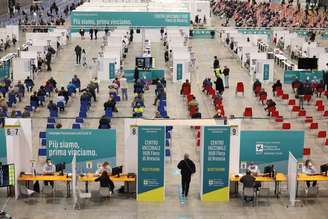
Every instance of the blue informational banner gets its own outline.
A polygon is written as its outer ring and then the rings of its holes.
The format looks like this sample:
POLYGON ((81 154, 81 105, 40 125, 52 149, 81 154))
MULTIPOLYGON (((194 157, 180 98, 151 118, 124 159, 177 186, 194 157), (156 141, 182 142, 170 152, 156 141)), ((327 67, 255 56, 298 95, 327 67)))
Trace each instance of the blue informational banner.
POLYGON ((269 64, 264 64, 263 67, 263 81, 269 80, 270 71, 269 70, 269 64))
POLYGON ((181 64, 177 64, 177 80, 182 80, 183 70, 183 65, 181 64))
POLYGON ((6 137, 5 130, 4 128, 0 128, 0 162, 3 162, 1 163, 6 164, 7 162, 7 152, 6 137))
POLYGON ((182 26, 186 27, 190 26, 190 12, 99 12, 73 11, 71 15, 71 22, 72 32, 78 32, 81 27, 90 28, 95 26, 105 28, 106 24, 110 27, 116 27, 120 26, 127 27, 155 27, 157 28, 171 26, 182 26))
POLYGON ((305 81, 307 80, 311 82, 313 80, 320 82, 320 80, 323 80, 323 71, 310 71, 296 70, 298 71, 292 70, 288 70, 284 72, 284 83, 287 84, 291 84, 296 78, 301 81, 305 81))
POLYGON ((137 186, 137 201, 164 201, 165 197, 164 188, 164 179, 165 139, 165 126, 139 126, 138 129, 138 163, 137 186))
POLYGON ((115 79, 115 63, 109 63, 109 78, 110 80, 115 79))
POLYGON ((302 159, 303 155, 304 141, 304 131, 284 131, 278 130, 276 131, 241 131, 240 146, 240 171, 245 172, 247 167, 250 162, 255 162, 259 167, 261 172, 263 172, 265 166, 273 164, 275 168, 278 172, 282 172, 287 174, 288 164, 288 157, 290 152, 294 155, 296 159, 302 159))
POLYGON ((195 39, 210 39, 214 38, 215 34, 215 30, 213 29, 193 29, 192 32, 192 38, 195 39))
POLYGON ((204 133, 202 153, 202 187, 201 200, 206 201, 229 201, 229 167, 230 145, 230 127, 224 126, 206 126, 203 133, 204 133))
POLYGON ((116 129, 47 129, 46 135, 47 145, 47 157, 51 159, 55 164, 65 162, 68 172, 71 168, 71 164, 74 153, 76 154, 77 166, 77 172, 94 172, 104 161, 108 161, 112 167, 116 166, 116 129))

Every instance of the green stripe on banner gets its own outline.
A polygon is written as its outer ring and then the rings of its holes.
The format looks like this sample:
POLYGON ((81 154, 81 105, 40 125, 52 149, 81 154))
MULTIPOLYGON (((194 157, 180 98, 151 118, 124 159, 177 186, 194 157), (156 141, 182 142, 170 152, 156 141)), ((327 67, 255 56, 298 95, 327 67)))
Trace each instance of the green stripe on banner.
POLYGON ((6 129, 2 128, 0 130, 0 162, 3 162, 1 163, 6 164, 7 162, 7 154, 6 141, 6 137, 5 130, 6 129))
POLYGON ((137 186, 137 201, 164 201, 164 168, 165 136, 165 126, 139 126, 138 129, 138 163, 137 186))
POLYGON ((78 32, 81 27, 91 27, 96 26, 104 28, 107 24, 110 27, 116 26, 137 27, 158 27, 177 26, 182 26, 186 27, 190 26, 190 12, 95 12, 91 12, 73 11, 71 15, 71 22, 72 32, 78 32))
POLYGON ((202 193, 201 200, 206 201, 229 201, 229 169, 230 135, 230 127, 224 126, 211 126, 209 127, 204 127, 204 144, 202 154, 202 193))
POLYGON ((53 160, 54 163, 58 163, 65 162, 68 170, 71 168, 71 162, 74 154, 76 154, 77 166, 77 172, 88 172, 95 171, 104 161, 108 161, 111 166, 116 166, 116 129, 47 129, 46 135, 47 143, 47 157, 53 160))

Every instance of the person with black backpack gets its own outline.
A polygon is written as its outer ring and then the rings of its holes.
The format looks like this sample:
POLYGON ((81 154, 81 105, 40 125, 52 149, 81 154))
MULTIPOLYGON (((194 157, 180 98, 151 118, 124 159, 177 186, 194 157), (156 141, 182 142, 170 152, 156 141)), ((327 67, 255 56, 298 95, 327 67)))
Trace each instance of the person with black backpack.
POLYGON ((181 172, 182 186, 182 193, 186 198, 188 195, 189 189, 192 173, 193 175, 196 171, 196 168, 194 163, 193 161, 189 159, 189 154, 186 153, 184 156, 184 159, 180 161, 178 165, 177 164, 178 170, 179 168, 181 172))

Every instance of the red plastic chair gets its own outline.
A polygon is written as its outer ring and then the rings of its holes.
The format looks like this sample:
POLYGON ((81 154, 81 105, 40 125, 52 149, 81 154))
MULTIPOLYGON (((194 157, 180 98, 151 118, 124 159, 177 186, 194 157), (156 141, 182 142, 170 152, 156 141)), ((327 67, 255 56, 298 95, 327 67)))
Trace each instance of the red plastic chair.
POLYGON ((188 94, 187 97, 187 101, 189 102, 193 99, 193 95, 192 94, 188 94))
POLYGON ((309 127, 309 129, 314 130, 314 129, 318 129, 318 123, 316 123, 312 122, 309 127))
POLYGON ((182 94, 185 95, 189 95, 191 92, 191 88, 188 86, 184 86, 182 89, 182 94))
POLYGON ((191 106, 190 110, 189 111, 191 117, 194 113, 198 112, 197 111, 197 107, 195 106, 191 106))
POLYGON ((304 95, 304 101, 310 102, 312 97, 311 95, 304 95))
POLYGON ((291 124, 289 123, 283 123, 282 125, 282 129, 291 129, 291 124))
POLYGON ((198 146, 199 148, 200 144, 200 139, 196 139, 196 146, 198 146))
POLYGON ((298 113, 299 118, 300 117, 302 117, 306 116, 306 111, 304 110, 300 110, 298 113))
POLYGON ((236 91, 235 90, 236 95, 238 93, 243 93, 244 96, 244 86, 243 82, 237 82, 236 91))
POLYGON ((305 118, 304 122, 307 123, 312 123, 313 121, 313 117, 305 117, 305 118))
POLYGON ((252 107, 246 107, 243 114, 244 117, 252 117, 252 107))
POLYGON ((319 131, 317 135, 317 138, 326 138, 327 134, 327 132, 325 131, 319 131))
POLYGON ((305 156, 309 156, 311 153, 311 149, 309 148, 304 148, 303 151, 303 155, 305 156))
POLYGON ((275 118, 275 122, 279 123, 283 122, 283 117, 282 116, 278 116, 276 117, 275 118))
POLYGON ((279 116, 279 111, 275 110, 271 112, 271 117, 275 118, 279 116))
POLYGON ((317 108, 317 112, 324 112, 325 108, 323 105, 322 106, 318 106, 317 108))
POLYGON ((200 130, 197 130, 196 133, 196 138, 200 138, 200 130))
POLYGON ((284 93, 283 92, 282 88, 277 88, 276 91, 276 96, 279 96, 277 97, 283 96, 284 93))
POLYGON ((257 96, 261 89, 261 85, 259 85, 255 87, 254 91, 256 95, 257 96))
POLYGON ((318 107, 319 106, 323 106, 323 101, 321 100, 316 100, 315 106, 318 107))
POLYGON ((288 100, 289 99, 289 95, 287 94, 282 94, 281 98, 283 99, 281 100, 288 100))
POLYGON ((326 139, 325 144, 327 147, 328 145, 328 139, 326 139))
POLYGON ((296 100, 294 99, 289 99, 288 104, 289 106, 293 106, 296 105, 296 100))
POLYGON ((292 109, 292 112, 299 112, 300 110, 299 106, 295 106, 295 104, 292 109))
POLYGON ((195 130, 200 130, 200 126, 194 126, 195 130))
POLYGON ((212 96, 213 98, 213 94, 215 97, 216 93, 216 92, 214 88, 210 87, 208 91, 208 94, 212 96))
POLYGON ((328 110, 327 110, 323 113, 323 117, 328 117, 328 110))

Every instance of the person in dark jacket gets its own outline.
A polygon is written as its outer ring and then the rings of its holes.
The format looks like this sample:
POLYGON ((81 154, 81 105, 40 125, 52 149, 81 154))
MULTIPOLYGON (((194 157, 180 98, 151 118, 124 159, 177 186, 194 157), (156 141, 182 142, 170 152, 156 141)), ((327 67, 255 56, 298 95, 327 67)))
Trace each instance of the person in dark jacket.
POLYGON ((196 172, 196 168, 194 163, 193 161, 189 159, 189 155, 185 153, 183 161, 182 159, 177 166, 181 171, 182 187, 182 194, 186 197, 188 196, 189 188, 190 183, 192 174, 193 174, 196 172))
POLYGON ((305 88, 303 83, 300 83, 298 88, 297 89, 297 95, 299 99, 299 107, 302 109, 304 109, 304 102, 305 88))
POLYGON ((138 66, 135 66, 134 73, 134 78, 135 82, 137 82, 139 78, 139 73, 138 66))
MULTIPOLYGON (((255 184, 255 177, 251 175, 251 171, 249 170, 247 170, 245 175, 241 177, 240 181, 243 185, 244 188, 254 188, 255 184)), ((249 197, 245 196, 244 199, 246 201, 252 201, 253 199, 253 197, 249 197)))
POLYGON ((52 54, 49 50, 46 55, 46 59, 47 71, 51 71, 52 69, 51 68, 51 64, 52 54))
POLYGON ((213 69, 215 69, 219 68, 219 61, 217 57, 218 56, 214 56, 213 67, 213 69))
POLYGON ((90 39, 93 40, 93 32, 94 32, 93 28, 90 28, 89 31, 90 39))
POLYGON ((277 79, 276 83, 273 84, 272 89, 273 95, 274 97, 277 90, 278 89, 282 88, 282 85, 279 79, 278 81, 277 79))
POLYGON ((218 77, 215 82, 216 90, 218 93, 222 95, 223 91, 224 91, 224 87, 222 78, 218 77))
POLYGON ((109 123, 111 123, 111 119, 105 115, 104 115, 100 118, 99 123, 98 129, 109 129, 111 128, 111 124, 109 123))
POLYGON ((74 50, 76 55, 76 64, 80 64, 81 60, 81 58, 82 48, 78 45, 77 44, 74 50))
POLYGON ((108 171, 103 171, 100 177, 96 178, 95 180, 96 182, 100 182, 100 187, 102 187, 109 188, 109 189, 112 193, 114 190, 114 184, 112 180, 110 178, 107 172, 108 171))

